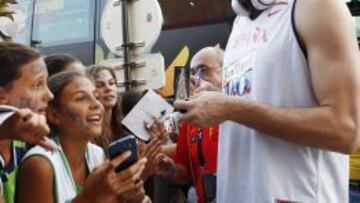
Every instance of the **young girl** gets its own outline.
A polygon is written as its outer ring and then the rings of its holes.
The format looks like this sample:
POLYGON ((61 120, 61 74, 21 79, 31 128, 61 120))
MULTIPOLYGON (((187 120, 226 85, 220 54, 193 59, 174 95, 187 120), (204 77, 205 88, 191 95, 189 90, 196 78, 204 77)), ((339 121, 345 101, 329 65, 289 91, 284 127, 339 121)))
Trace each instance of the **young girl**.
MULTIPOLYGON (((117 80, 113 67, 98 65, 94 65, 89 67, 89 75, 94 80, 97 91, 99 92, 100 100, 104 107, 105 111, 104 122, 103 121, 104 130, 103 135, 96 138, 96 143, 106 149, 107 149, 109 143, 128 133, 121 123, 122 118, 126 115, 141 98, 143 92, 139 91, 132 91, 124 93, 125 99, 119 97, 116 84, 117 80)), ((138 147, 140 155, 148 158, 148 160, 153 160, 158 153, 160 152, 162 143, 158 137, 160 136, 158 132, 151 132, 153 138, 150 143, 146 145, 140 141, 138 143, 138 147)), ((142 175, 142 179, 145 180, 155 173, 156 167, 149 161, 142 175)))
POLYGON ((99 94, 100 101, 104 107, 103 135, 96 138, 96 143, 105 149, 106 149, 111 142, 117 139, 126 134, 121 123, 122 115, 118 100, 118 93, 116 84, 117 80, 116 75, 113 68, 111 67, 99 65, 94 65, 89 67, 89 75, 94 81, 97 90, 99 94))
POLYGON ((142 182, 138 180, 146 162, 145 159, 139 161, 128 169, 116 174, 113 168, 129 156, 126 152, 116 159, 109 162, 105 162, 105 156, 103 150, 99 147, 89 142, 102 133, 102 122, 104 111, 102 106, 98 99, 98 94, 92 82, 82 74, 77 72, 63 72, 53 76, 49 80, 49 86, 55 98, 50 103, 48 111, 48 119, 51 124, 52 138, 59 148, 54 152, 50 152, 39 146, 34 147, 26 154, 20 169, 17 190, 17 202, 40 202, 44 203, 85 202, 117 202, 117 196, 127 196, 127 194, 139 194, 135 191, 142 191, 142 182))

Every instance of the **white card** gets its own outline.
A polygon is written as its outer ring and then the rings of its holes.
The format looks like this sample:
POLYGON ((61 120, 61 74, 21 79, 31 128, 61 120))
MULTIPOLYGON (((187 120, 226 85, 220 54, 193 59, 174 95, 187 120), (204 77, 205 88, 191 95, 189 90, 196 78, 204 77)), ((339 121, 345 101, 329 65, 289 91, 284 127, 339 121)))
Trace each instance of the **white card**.
POLYGON ((163 98, 150 89, 141 99, 127 115, 121 122, 137 137, 142 140, 147 141, 152 137, 147 131, 145 127, 145 123, 151 126, 154 122, 154 118, 158 118, 161 122, 168 117, 174 111, 174 107, 171 105, 163 98))

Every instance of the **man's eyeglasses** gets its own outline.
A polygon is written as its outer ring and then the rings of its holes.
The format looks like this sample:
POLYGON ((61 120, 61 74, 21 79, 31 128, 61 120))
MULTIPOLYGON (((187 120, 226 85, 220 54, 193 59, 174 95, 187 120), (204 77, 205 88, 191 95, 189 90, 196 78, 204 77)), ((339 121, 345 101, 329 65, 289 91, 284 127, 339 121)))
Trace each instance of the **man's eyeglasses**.
POLYGON ((208 66, 204 65, 200 65, 194 68, 191 68, 190 70, 190 74, 193 76, 198 75, 202 75, 206 74, 209 68, 208 66))

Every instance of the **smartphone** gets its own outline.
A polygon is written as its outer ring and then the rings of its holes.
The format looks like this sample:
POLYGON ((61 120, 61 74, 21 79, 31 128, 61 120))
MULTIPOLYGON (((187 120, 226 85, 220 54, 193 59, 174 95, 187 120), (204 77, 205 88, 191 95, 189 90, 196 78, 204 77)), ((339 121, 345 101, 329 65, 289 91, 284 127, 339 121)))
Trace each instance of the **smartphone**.
POLYGON ((111 143, 108 148, 108 151, 110 159, 114 159, 115 158, 121 154, 127 151, 130 151, 131 153, 130 157, 115 168, 115 172, 119 172, 129 167, 138 161, 138 155, 136 142, 136 138, 132 135, 127 136, 119 139, 111 143))

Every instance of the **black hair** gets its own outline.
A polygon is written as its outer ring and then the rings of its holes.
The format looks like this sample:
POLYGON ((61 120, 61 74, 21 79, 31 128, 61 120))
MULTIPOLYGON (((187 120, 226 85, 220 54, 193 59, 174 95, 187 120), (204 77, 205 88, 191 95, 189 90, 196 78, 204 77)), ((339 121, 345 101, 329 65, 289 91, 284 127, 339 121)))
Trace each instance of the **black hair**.
POLYGON ((48 70, 49 76, 51 76, 60 72, 65 71, 66 66, 72 63, 76 62, 80 62, 80 60, 73 56, 69 54, 64 54, 60 53, 62 54, 53 54, 45 56, 44 60, 46 64, 48 70))
POLYGON ((132 109, 141 99, 142 97, 146 92, 147 91, 139 91, 131 90, 133 91, 124 92, 121 96, 122 99, 121 104, 121 109, 123 113, 124 118, 132 109))
POLYGON ((119 94, 118 95, 118 99, 116 105, 113 107, 112 112, 111 124, 110 128, 107 126, 102 126, 104 127, 103 136, 96 137, 95 139, 95 143, 102 147, 106 152, 108 147, 111 142, 127 135, 131 134, 129 129, 121 123, 121 120, 126 116, 142 97, 144 93, 145 92, 137 91, 128 91, 130 92, 126 92, 119 94))
POLYGON ((41 57, 40 53, 34 49, 21 44, 10 42, 0 42, 0 87, 6 87, 4 88, 11 87, 13 82, 21 77, 21 72, 20 67, 41 57))
MULTIPOLYGON (((61 105, 60 100, 61 100, 60 96, 63 90, 69 83, 77 78, 82 77, 86 77, 84 74, 77 71, 65 71, 56 74, 52 76, 48 79, 48 86, 50 90, 54 96, 54 99, 49 102, 49 105, 50 109, 53 108, 59 108, 61 105)), ((54 136, 59 133, 59 129, 57 125, 48 120, 51 131, 49 135, 54 136)))
POLYGON ((60 105, 60 100, 59 96, 66 85, 68 84, 76 78, 81 77, 86 77, 84 74, 77 71, 65 71, 56 74, 52 76, 48 79, 48 86, 50 90, 54 96, 54 99, 49 102, 49 106, 52 107, 59 107, 60 105))

